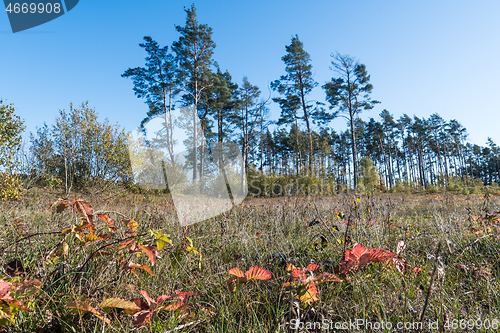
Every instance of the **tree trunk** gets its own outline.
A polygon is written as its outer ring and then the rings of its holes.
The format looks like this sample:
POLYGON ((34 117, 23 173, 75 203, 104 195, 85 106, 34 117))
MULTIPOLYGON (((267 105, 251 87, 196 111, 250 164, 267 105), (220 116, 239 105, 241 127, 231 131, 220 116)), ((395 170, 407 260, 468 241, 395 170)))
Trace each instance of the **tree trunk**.
POLYGON ((354 125, 354 115, 352 111, 350 111, 350 117, 351 135, 352 155, 353 156, 352 161, 353 159, 353 181, 354 191, 356 191, 357 185, 358 174, 357 161, 357 151, 355 134, 354 125))

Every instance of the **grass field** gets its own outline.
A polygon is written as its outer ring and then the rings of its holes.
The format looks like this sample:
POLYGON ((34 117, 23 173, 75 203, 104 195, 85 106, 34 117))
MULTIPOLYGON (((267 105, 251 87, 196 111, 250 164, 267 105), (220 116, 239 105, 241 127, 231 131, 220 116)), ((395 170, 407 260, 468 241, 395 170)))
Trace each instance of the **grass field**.
POLYGON ((231 211, 212 219, 183 228, 178 224, 172 201, 162 196, 121 193, 90 196, 75 194, 48 209, 60 195, 35 188, 22 201, 1 203, 0 220, 2 224, 0 243, 2 270, 0 317, 4 332, 275 332, 298 331, 377 332, 500 331, 500 231, 498 222, 500 198, 495 196, 437 194, 433 195, 381 194, 373 197, 342 195, 327 198, 295 197, 248 199, 231 211), (270 280, 263 275, 231 277, 229 269, 238 268, 244 273, 256 265, 271 273, 270 280))

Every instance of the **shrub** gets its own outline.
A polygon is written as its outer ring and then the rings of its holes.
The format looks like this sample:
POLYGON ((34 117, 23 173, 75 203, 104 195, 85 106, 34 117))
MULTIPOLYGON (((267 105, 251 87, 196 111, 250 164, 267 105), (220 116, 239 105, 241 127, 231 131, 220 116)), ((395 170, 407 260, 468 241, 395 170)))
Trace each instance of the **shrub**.
POLYGON ((14 175, 6 173, 0 173, 0 200, 16 200, 21 199, 23 192, 23 187, 18 175, 14 175))
POLYGON ((74 108, 71 103, 69 112, 61 110, 55 124, 50 128, 46 125, 38 129, 36 135, 31 135, 31 151, 33 155, 35 167, 39 175, 44 179, 59 179, 65 182, 69 186, 73 185, 78 188, 84 188, 88 186, 103 186, 119 182, 128 183, 131 178, 131 170, 127 147, 127 136, 124 130, 117 125, 111 125, 107 119, 102 122, 98 122, 98 116, 95 110, 90 108, 87 102, 82 104, 80 108, 74 108))
POLYGON ((4 172, 0 173, 0 199, 2 200, 19 199, 22 194, 22 184, 15 173, 19 166, 18 162, 15 158, 15 153, 19 150, 21 143, 21 134, 25 127, 23 122, 20 117, 15 115, 15 109, 13 104, 7 105, 2 104, 2 100, 0 100, 0 171, 4 171, 8 170, 8 174, 4 172))

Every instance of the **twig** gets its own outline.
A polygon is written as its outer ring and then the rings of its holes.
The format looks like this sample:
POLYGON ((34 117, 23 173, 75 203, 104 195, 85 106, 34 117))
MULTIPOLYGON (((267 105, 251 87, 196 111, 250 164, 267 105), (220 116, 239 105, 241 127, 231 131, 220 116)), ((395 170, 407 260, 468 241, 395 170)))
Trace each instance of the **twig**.
MULTIPOLYGON (((100 247, 91 253, 89 256, 82 265, 75 270, 76 271, 81 271, 87 264, 93 256, 101 250, 111 245, 113 245, 122 242, 126 240, 131 239, 138 237, 141 237, 147 235, 147 233, 143 233, 143 234, 131 236, 108 243, 100 247)), ((75 277, 76 279, 76 274, 75 277)))
POLYGON ((438 259, 439 253, 441 249, 441 241, 439 241, 435 256, 433 273, 432 274, 430 284, 427 293, 423 309, 420 318, 420 323, 423 323, 423 320, 430 296, 434 280, 435 280, 435 276, 436 276, 438 259))
POLYGON ((105 331, 106 321, 106 313, 104 312, 103 318, 102 329, 102 333, 106 332, 105 331))
POLYGON ((70 234, 71 233, 67 233, 64 238, 60 240, 58 244, 43 258, 42 263, 44 271, 46 271, 46 262, 49 257, 59 248, 70 234))
POLYGON ((30 238, 35 236, 44 235, 59 234, 62 232, 58 231, 56 232, 44 232, 32 234, 22 238, 9 245, 2 250, 4 253, 11 245, 16 244, 22 241, 30 238))
POLYGON ((457 259, 461 257, 465 252, 469 248, 480 240, 487 237, 491 236, 493 234, 488 234, 478 238, 474 241, 465 247, 463 251, 457 256, 457 259))

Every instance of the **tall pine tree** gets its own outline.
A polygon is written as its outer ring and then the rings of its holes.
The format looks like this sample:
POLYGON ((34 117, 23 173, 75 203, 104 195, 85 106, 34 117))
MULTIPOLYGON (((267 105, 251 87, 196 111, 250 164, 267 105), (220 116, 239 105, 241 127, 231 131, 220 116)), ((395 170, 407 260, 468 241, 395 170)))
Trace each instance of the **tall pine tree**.
POLYGON ((371 100, 369 96, 374 87, 369 83, 370 77, 367 73, 365 64, 359 64, 357 60, 347 55, 332 54, 333 59, 332 62, 332 69, 339 75, 323 86, 326 92, 327 100, 330 104, 330 109, 338 109, 332 114, 336 117, 340 113, 346 113, 350 125, 353 171, 353 180, 354 190, 357 186, 358 174, 357 151, 355 129, 355 121, 359 113, 373 108, 374 104, 379 103, 378 101, 371 100))
POLYGON ((193 105, 191 118, 193 129, 193 148, 192 155, 193 181, 196 181, 198 177, 197 168, 198 170, 198 132, 197 128, 198 116, 198 104, 205 89, 211 85, 209 78, 208 72, 213 61, 212 60, 213 51, 216 45, 212 39, 212 29, 206 25, 197 22, 196 8, 192 4, 191 8, 185 9, 187 17, 185 26, 176 26, 176 29, 181 35, 178 41, 173 43, 172 48, 176 55, 176 59, 179 65, 178 74, 179 85, 184 93, 183 100, 185 105, 193 105))
POLYGON ((271 85, 272 89, 280 93, 285 98, 273 98, 273 100, 279 104, 281 108, 281 115, 278 124, 290 124, 294 123, 298 127, 298 119, 302 119, 306 122, 308 140, 309 160, 308 158, 309 171, 312 170, 313 147, 311 131, 311 118, 325 116, 325 114, 317 110, 313 110, 313 105, 306 99, 308 94, 318 85, 313 78, 311 61, 308 53, 303 49, 303 44, 299 39, 297 34, 292 39, 290 45, 286 46, 287 54, 281 58, 286 65, 285 70, 287 74, 281 76, 279 80, 275 80, 271 85), (298 109, 302 109, 302 116, 297 115, 298 109))

